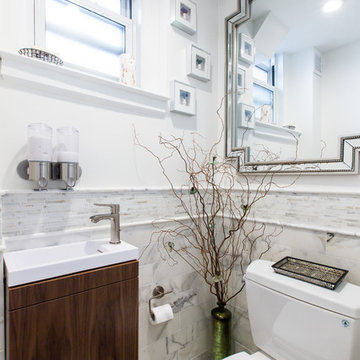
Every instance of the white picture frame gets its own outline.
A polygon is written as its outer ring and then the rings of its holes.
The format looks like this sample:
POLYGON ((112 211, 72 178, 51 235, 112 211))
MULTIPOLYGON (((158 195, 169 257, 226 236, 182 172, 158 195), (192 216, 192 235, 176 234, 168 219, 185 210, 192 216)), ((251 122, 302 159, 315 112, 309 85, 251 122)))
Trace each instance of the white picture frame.
POLYGON ((206 82, 211 80, 211 54, 208 52, 192 44, 187 47, 187 75, 202 81, 206 82))
POLYGON ((171 89, 170 111, 178 113, 192 116, 196 115, 196 88, 194 87, 176 80, 172 80, 170 85, 171 89))
POLYGON ((248 64, 253 64, 255 59, 255 44, 253 39, 247 35, 242 33, 240 33, 239 40, 239 52, 238 56, 239 60, 248 64))
POLYGON ((239 115, 238 127, 243 128, 250 129, 254 129, 255 125, 255 107, 251 105, 243 103, 239 103, 238 106, 238 117, 239 115))
POLYGON ((176 27, 185 32, 191 35, 195 34, 197 30, 197 6, 193 1, 189 0, 171 0, 171 14, 172 12, 171 20, 171 24, 176 27))
POLYGON ((237 94, 240 95, 244 94, 246 89, 245 90, 246 82, 246 70, 239 66, 238 65, 237 72, 237 87, 236 85, 237 90, 237 94))

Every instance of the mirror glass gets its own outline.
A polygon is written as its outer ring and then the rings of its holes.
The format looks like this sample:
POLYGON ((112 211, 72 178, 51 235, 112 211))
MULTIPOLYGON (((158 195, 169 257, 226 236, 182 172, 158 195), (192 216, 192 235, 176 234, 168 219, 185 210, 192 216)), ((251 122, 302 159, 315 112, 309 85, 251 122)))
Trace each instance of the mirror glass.
POLYGON ((360 0, 339 1, 340 7, 336 10, 327 7, 329 2, 324 0, 254 0, 251 4, 250 20, 228 27, 228 45, 232 50, 227 53, 228 68, 227 151, 229 156, 245 146, 250 148, 247 161, 284 161, 326 159, 338 159, 341 152, 341 137, 360 134, 360 121, 357 112, 357 105, 360 101, 360 0))

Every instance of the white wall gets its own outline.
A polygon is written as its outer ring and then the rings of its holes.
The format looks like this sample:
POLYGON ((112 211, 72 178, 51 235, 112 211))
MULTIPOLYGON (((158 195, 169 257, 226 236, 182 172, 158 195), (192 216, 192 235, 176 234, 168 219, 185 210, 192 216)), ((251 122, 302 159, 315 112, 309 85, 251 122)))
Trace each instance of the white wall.
MULTIPOLYGON (((16 176, 16 166, 19 161, 26 158, 26 126, 32 122, 44 122, 55 128, 62 126, 74 126, 80 130, 81 164, 83 174, 77 188, 150 187, 166 185, 155 161, 145 151, 133 145, 133 125, 144 144, 156 149, 157 138, 158 134, 181 136, 192 131, 199 131, 209 142, 216 137, 217 129, 213 124, 216 120, 217 96, 217 40, 217 8, 218 4, 216 0, 197 0, 198 22, 197 33, 191 36, 175 28, 170 25, 170 0, 141 0, 141 32, 140 36, 141 82, 143 88, 160 94, 169 95, 170 80, 174 79, 191 84, 197 88, 197 116, 189 117, 168 112, 164 117, 143 116, 65 101, 48 96, 36 95, 16 89, 3 88, 0 80, 0 164, 0 189, 29 189, 32 185, 16 176), (186 77, 186 46, 192 42, 211 53, 213 62, 212 81, 207 83, 186 77)), ((33 7, 30 0, 0 0, 0 49, 15 52, 20 48, 33 43, 33 7)), ((174 169, 178 184, 181 181, 174 169)), ((173 162, 172 168, 177 169, 177 163, 173 162)))
POLYGON ((303 133, 299 140, 299 146, 298 153, 300 159, 311 159, 320 157, 320 123, 318 115, 320 83, 319 77, 313 73, 314 48, 310 48, 293 54, 288 54, 284 57, 286 72, 284 75, 286 86, 283 91, 286 95, 284 118, 285 123, 294 125, 303 133))
POLYGON ((338 154, 338 140, 339 136, 343 136, 356 134, 360 134, 360 125, 357 106, 359 101, 360 85, 360 70, 359 66, 360 52, 360 41, 358 41, 327 52, 323 54, 323 71, 322 82, 321 105, 321 119, 322 139, 326 142, 327 147, 323 153, 328 157, 332 157, 338 154))

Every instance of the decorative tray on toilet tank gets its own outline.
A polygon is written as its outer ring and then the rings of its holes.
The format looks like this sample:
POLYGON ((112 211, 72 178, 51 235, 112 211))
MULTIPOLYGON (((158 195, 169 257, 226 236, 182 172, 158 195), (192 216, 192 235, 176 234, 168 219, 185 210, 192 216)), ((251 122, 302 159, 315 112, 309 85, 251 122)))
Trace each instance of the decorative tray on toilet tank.
POLYGON ((272 266, 275 272, 300 280, 308 282, 312 284, 327 288, 333 290, 340 284, 348 272, 348 270, 341 269, 308 261, 287 256, 273 265, 272 266))

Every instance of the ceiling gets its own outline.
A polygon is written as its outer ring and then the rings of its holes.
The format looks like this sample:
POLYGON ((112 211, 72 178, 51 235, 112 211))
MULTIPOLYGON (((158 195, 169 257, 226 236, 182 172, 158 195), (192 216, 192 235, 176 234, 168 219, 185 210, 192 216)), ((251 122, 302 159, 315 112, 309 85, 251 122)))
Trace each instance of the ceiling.
POLYGON ((326 0, 254 0, 252 5, 251 16, 254 19, 264 16, 269 12, 274 16, 284 25, 290 30, 281 46, 281 51, 292 52, 296 52, 311 47, 315 47, 321 51, 325 52, 338 47, 355 41, 360 40, 360 0, 344 0, 344 4, 340 10, 336 12, 327 14, 323 13, 321 9, 326 0))

